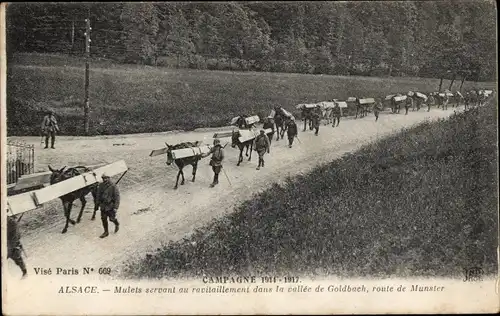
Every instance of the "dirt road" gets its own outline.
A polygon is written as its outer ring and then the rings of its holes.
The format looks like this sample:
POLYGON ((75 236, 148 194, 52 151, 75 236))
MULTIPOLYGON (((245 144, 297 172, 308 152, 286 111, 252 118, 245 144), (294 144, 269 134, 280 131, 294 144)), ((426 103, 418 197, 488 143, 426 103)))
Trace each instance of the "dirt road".
MULTIPOLYGON (((122 227, 116 235, 112 232, 106 240, 97 238, 103 232, 99 216, 94 222, 90 220, 93 204, 91 195, 81 223, 69 227, 67 234, 60 234, 65 224, 60 200, 55 200, 40 210, 26 213, 21 222, 24 247, 29 257, 27 261, 30 275, 35 275, 33 267, 56 268, 111 267, 115 276, 124 260, 137 259, 167 241, 180 239, 212 220, 229 212, 242 201, 251 198, 253 194, 291 176, 306 172, 317 165, 330 161, 375 139, 422 121, 446 117, 454 112, 453 107, 446 111, 434 108, 430 112, 422 111, 396 115, 384 112, 376 123, 373 115, 360 119, 342 120, 339 127, 321 126, 319 136, 315 136, 311 131, 302 132, 303 123, 299 122, 299 142, 295 141, 294 147, 289 149, 285 140, 273 139, 270 155, 266 155, 266 167, 256 171, 257 157, 254 152, 251 163, 245 160, 240 167, 236 166, 238 151, 227 146, 224 166, 231 183, 221 174, 220 185, 212 189, 208 187, 212 179, 212 172, 208 164, 209 158, 202 160, 199 165, 196 182, 191 182, 191 166, 185 167, 186 184, 173 191, 177 167, 165 165, 165 156, 149 157, 150 150, 163 147, 165 142, 172 144, 184 141, 202 140, 211 144, 213 132, 164 133, 143 135, 127 135, 104 137, 59 137, 56 144, 56 150, 40 149, 40 138, 30 137, 17 138, 36 145, 36 170, 47 170, 48 163, 55 167, 108 163, 124 159, 130 169, 120 184, 122 200, 118 215, 122 227)), ((10 260, 7 267, 11 277, 18 278, 21 273, 10 260)), ((78 203, 73 207, 72 218, 77 218, 78 203)))

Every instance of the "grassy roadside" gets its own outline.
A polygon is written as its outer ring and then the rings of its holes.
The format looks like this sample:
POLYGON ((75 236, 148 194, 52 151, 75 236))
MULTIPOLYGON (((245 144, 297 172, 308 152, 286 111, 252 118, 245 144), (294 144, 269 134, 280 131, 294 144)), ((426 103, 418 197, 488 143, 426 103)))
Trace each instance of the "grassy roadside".
POLYGON ((232 214, 217 220, 181 241, 162 245, 156 252, 126 264, 125 276, 132 278, 168 278, 195 277, 199 275, 257 274, 284 275, 288 274, 309 275, 333 274, 344 277, 369 276, 373 277, 462 276, 463 268, 480 266, 489 274, 496 273, 496 251, 498 226, 497 121, 497 103, 482 108, 454 115, 450 119, 432 123, 427 122, 364 147, 360 150, 316 169, 309 174, 289 179, 284 187, 277 185, 259 194, 236 209, 232 214))
MULTIPOLYGON (((266 117, 274 105, 281 105, 294 113, 296 104, 304 102, 317 102, 335 98, 344 99, 350 96, 379 97, 392 93, 416 90, 424 92, 437 90, 440 80, 424 78, 386 78, 270 73, 174 69, 133 65, 118 65, 105 61, 94 61, 91 65, 90 81, 91 123, 91 135, 100 135, 159 132, 173 130, 192 130, 196 128, 226 126, 232 117, 242 114, 255 114, 266 117)), ((63 135, 83 135, 84 61, 75 57, 55 56, 46 56, 42 54, 21 54, 8 63, 7 108, 8 136, 39 135, 44 108, 55 108, 63 135)), ((445 79, 442 87, 449 87, 449 82, 445 79)), ((465 82, 464 89, 474 84, 465 82)), ((484 84, 487 88, 493 84, 484 84)))

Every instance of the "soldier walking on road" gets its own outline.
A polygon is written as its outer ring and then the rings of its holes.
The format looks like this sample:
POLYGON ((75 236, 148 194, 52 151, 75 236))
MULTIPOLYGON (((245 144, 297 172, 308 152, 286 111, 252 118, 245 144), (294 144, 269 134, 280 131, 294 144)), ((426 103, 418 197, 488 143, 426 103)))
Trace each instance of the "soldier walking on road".
POLYGON ((379 114, 382 110, 382 105, 379 99, 378 98, 373 106, 373 110, 376 120, 374 121, 378 121, 379 115, 379 114))
POLYGON ((20 268, 22 272, 22 276, 23 278, 27 276, 27 270, 21 254, 22 249, 22 245, 20 241, 20 235, 18 229, 17 222, 13 216, 8 216, 7 227, 7 239, 8 253, 7 258, 11 258, 20 268))
POLYGON ((335 105, 332 110, 333 121, 332 126, 333 127, 338 126, 340 122, 340 118, 342 117, 342 107, 341 109, 338 103, 335 103, 335 105), (337 124, 334 123, 337 122, 337 124))
POLYGON ((287 134, 289 142, 289 148, 292 148, 293 142, 298 133, 298 129, 294 118, 291 118, 288 123, 287 126, 287 134))
POLYGON ((430 112, 431 106, 435 105, 435 99, 433 95, 434 94, 430 94, 427 100, 427 105, 428 109, 427 112, 430 112))
POLYGON ((214 183, 210 184, 210 188, 212 188, 216 185, 218 184, 218 178, 222 168, 222 162, 224 158, 223 148, 222 147, 219 139, 214 139, 213 145, 214 143, 214 145, 207 154, 203 154, 201 158, 204 158, 212 154, 212 156, 209 164, 212 166, 212 169, 214 173, 214 177, 213 182, 214 183))
POLYGON ((41 128, 42 130, 42 134, 45 134, 45 149, 49 148, 48 147, 49 141, 49 136, 51 140, 51 149, 55 149, 54 145, 55 141, 56 132, 59 132, 59 128, 57 122, 57 121, 52 110, 51 109, 45 117, 44 117, 41 128))
POLYGON ((99 184, 97 192, 97 204, 101 211, 101 218, 104 230, 104 232, 99 238, 104 238, 109 235, 108 228, 108 219, 115 224, 115 234, 119 229, 119 223, 116 218, 116 214, 120 204, 120 193, 116 185, 110 179, 109 175, 103 172, 102 176, 103 182, 99 184))
POLYGON ((255 169, 260 170, 260 166, 264 167, 264 159, 263 159, 265 152, 270 153, 270 142, 268 137, 265 133, 265 130, 261 129, 260 131, 260 135, 259 135, 254 139, 254 143, 253 145, 258 154, 259 158, 259 163, 257 168, 255 169))
POLYGON ((312 115, 312 119, 313 127, 315 130, 315 135, 318 136, 319 131, 320 121, 322 114, 321 109, 319 105, 317 105, 314 109, 312 115))

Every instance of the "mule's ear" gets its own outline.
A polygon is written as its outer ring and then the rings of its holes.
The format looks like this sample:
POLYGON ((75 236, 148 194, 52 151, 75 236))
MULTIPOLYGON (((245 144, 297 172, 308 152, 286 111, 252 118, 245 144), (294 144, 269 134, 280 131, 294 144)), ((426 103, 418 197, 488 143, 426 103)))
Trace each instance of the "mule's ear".
POLYGON ((172 147, 166 142, 165 143, 165 144, 167 147, 168 148, 172 147))
POLYGON ((59 170, 61 173, 63 172, 66 167, 65 165, 64 167, 59 170))
POLYGON ((49 165, 48 164, 48 169, 52 172, 56 171, 49 165))

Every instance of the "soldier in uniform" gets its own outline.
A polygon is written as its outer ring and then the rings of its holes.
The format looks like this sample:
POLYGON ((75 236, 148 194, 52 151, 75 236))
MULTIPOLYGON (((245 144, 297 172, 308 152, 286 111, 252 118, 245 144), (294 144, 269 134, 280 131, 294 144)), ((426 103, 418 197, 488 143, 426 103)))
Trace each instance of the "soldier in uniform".
POLYGON ((260 135, 259 135, 254 139, 254 143, 253 145, 259 156, 259 163, 257 168, 255 169, 260 170, 260 166, 264 167, 264 159, 263 159, 265 152, 270 153, 270 142, 268 137, 265 133, 265 129, 261 129, 260 131, 260 135))
POLYGON ((332 126, 333 127, 338 126, 340 122, 340 119, 342 115, 342 110, 337 102, 335 105, 332 110, 333 121, 332 126), (334 123, 337 122, 337 124, 334 123))
POLYGON ((315 135, 318 136, 320 124, 320 120, 322 115, 321 109, 319 105, 316 105, 316 106, 313 111, 312 116, 312 121, 313 127, 315 130, 315 135))
POLYGON ((263 127, 261 128, 266 129, 271 129, 272 131, 268 136, 268 137, 270 141, 271 142, 273 138, 275 131, 275 124, 273 119, 274 118, 270 116, 266 118, 264 118, 263 127))
POLYGON ((104 238, 109 235, 108 228, 108 219, 115 224, 115 234, 119 229, 119 223, 116 218, 116 214, 120 204, 120 193, 116 185, 110 179, 109 175, 103 172, 102 176, 103 182, 99 184, 97 192, 97 204, 101 211, 101 218, 104 230, 104 232, 99 238, 104 238))
POLYGON ((430 94, 428 98, 427 103, 428 108, 427 112, 429 112, 432 105, 433 106, 435 103, 435 99, 433 94, 430 94))
POLYGON ((378 121, 379 115, 379 114, 382 110, 382 106, 381 101, 380 99, 377 99, 373 106, 373 111, 376 118, 377 119, 374 121, 378 121))
POLYGON ((14 216, 8 216, 7 227, 7 239, 8 253, 7 258, 11 258, 20 268, 23 274, 23 278, 27 276, 27 270, 21 254, 22 249, 22 245, 20 241, 20 235, 18 229, 17 222, 14 216))
POLYGON ((212 188, 216 185, 218 184, 218 180, 219 174, 222 168, 222 162, 224 158, 223 148, 222 147, 219 139, 214 139, 213 145, 214 143, 214 145, 207 154, 203 154, 201 158, 204 158, 212 154, 212 156, 209 164, 212 166, 212 169, 214 173, 214 177, 213 182, 214 183, 210 184, 210 188, 212 188))
POLYGON ((413 105, 414 101, 412 97, 407 96, 407 98, 405 104, 405 115, 409 114, 408 113, 409 108, 412 107, 413 109, 413 105))
POLYGON ((289 148, 292 148, 293 143, 294 139, 297 135, 298 134, 298 130, 297 126, 295 122, 295 118, 292 117, 288 122, 287 127, 287 134, 289 142, 289 148))
POLYGON ((59 128, 57 122, 57 121, 52 110, 51 109, 45 117, 44 117, 41 128, 42 130, 42 134, 45 134, 45 149, 49 148, 48 147, 49 139, 50 136, 51 142, 51 149, 55 149, 54 145, 56 132, 59 132, 59 128))

